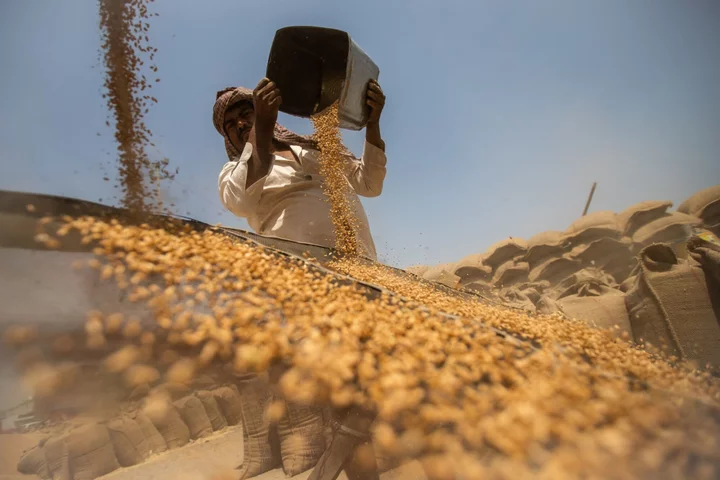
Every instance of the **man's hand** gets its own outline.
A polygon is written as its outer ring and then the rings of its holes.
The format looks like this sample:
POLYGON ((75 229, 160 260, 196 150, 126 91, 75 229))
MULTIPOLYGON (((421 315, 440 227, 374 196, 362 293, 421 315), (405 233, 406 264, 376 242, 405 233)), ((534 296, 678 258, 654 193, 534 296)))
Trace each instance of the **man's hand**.
POLYGON ((275 84, 267 78, 263 78, 253 92, 253 101, 255 117, 254 125, 248 140, 254 145, 253 154, 248 163, 248 172, 246 182, 246 188, 248 188, 261 178, 268 174, 271 166, 272 152, 272 142, 280 105, 282 100, 279 90, 275 84))
POLYGON ((370 109, 366 132, 366 141, 384 151, 385 149, 385 144, 381 136, 379 122, 385 103, 386 98, 379 84, 374 79, 369 81, 366 97, 366 102, 370 109))
POLYGON ((255 118, 256 127, 264 134, 273 132, 277 120, 279 108, 282 102, 282 98, 279 90, 275 84, 267 78, 263 78, 258 84, 253 93, 253 100, 256 119, 255 118))
POLYGON ((368 86, 366 98, 366 102, 370 109, 368 124, 375 124, 379 122, 385 103, 386 98, 379 84, 374 80, 370 80, 368 86))

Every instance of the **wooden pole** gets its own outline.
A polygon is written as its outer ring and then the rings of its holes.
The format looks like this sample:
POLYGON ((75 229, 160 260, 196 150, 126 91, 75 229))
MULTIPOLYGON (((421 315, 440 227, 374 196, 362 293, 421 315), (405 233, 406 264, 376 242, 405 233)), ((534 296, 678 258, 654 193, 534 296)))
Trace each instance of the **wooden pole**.
POLYGON ((588 199, 583 212, 582 216, 586 215, 588 211, 598 182, 594 182, 591 188, 588 199))

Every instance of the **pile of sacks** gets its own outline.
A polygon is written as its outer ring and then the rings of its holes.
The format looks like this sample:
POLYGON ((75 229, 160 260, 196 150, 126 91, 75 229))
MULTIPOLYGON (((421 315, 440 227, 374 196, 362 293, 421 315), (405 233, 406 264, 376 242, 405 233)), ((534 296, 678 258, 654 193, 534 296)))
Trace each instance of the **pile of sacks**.
MULTIPOLYGON (((146 396, 144 407, 105 422, 87 425, 44 439, 36 446, 24 454, 16 467, 20 473, 37 476, 43 479, 91 480, 121 468, 143 463, 153 455, 177 448, 233 425, 241 425, 243 429, 244 462, 239 468, 239 479, 251 478, 281 466, 286 476, 295 476, 314 467, 332 440, 332 419, 329 409, 286 403, 275 397, 265 374, 240 376, 233 383, 194 392, 179 385, 171 389, 157 388, 153 391, 144 391, 146 396)), ((378 468, 384 472, 396 466, 387 455, 378 454, 378 468)), ((133 392, 131 398, 138 398, 137 392, 133 392)))
POLYGON ((43 479, 90 480, 109 473, 119 468, 140 464, 155 454, 183 446, 194 440, 201 439, 242 421, 242 402, 240 392, 234 384, 207 390, 198 390, 169 402, 156 403, 150 402, 141 410, 119 416, 109 421, 81 426, 65 433, 44 439, 36 446, 24 454, 16 467, 20 473, 37 476, 43 479))
POLYGON ((525 240, 511 237, 493 245, 484 253, 471 255, 455 263, 430 267, 412 267, 407 270, 428 280, 495 296, 506 305, 542 314, 560 313, 571 319, 580 319, 604 328, 613 327, 618 335, 661 348, 671 355, 696 362, 700 365, 720 366, 720 282, 720 246, 716 244, 720 235, 720 184, 698 192, 681 204, 676 211, 669 211, 672 201, 648 201, 639 203, 619 213, 600 211, 579 218, 563 232, 547 231, 525 240))

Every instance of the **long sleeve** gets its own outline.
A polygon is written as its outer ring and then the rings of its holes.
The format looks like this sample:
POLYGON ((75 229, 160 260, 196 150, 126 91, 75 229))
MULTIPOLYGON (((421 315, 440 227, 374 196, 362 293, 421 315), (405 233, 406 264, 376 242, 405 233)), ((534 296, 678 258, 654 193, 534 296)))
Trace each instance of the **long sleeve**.
POLYGON ((248 167, 248 161, 252 154, 252 144, 248 141, 240 157, 237 161, 229 161, 223 167, 219 176, 218 183, 220 199, 223 204, 229 211, 238 216, 247 218, 252 215, 259 202, 265 183, 267 176, 260 178, 248 188, 245 188, 247 179, 248 167))
POLYGON ((381 194, 386 173, 386 167, 387 159, 385 153, 377 147, 365 141, 363 156, 359 161, 353 160, 346 174, 349 182, 358 195, 366 197, 376 197, 381 194))

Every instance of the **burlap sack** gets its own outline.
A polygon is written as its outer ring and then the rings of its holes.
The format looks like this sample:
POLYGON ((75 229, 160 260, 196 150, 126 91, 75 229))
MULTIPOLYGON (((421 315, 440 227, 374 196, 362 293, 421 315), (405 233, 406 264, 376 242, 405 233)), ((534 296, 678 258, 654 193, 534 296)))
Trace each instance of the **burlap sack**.
POLYGON ((44 447, 37 446, 23 454, 17 465, 17 472, 27 475, 34 475, 40 477, 42 480, 51 478, 50 475, 45 457, 44 447))
POLYGON ((133 401, 139 400, 147 396, 151 391, 150 387, 146 382, 134 388, 128 396, 128 400, 133 401))
POLYGON ((423 273, 422 278, 431 281, 436 281, 439 276, 444 272, 452 272, 456 269, 453 263, 443 263, 430 267, 423 273))
POLYGON ((73 480, 70 468, 70 461, 68 449, 64 436, 50 437, 43 447, 47 467, 51 480, 73 480))
POLYGON ((535 305, 542 295, 548 290, 550 286, 549 282, 528 282, 526 283, 518 284, 513 287, 524 295, 535 305))
POLYGON ((92 480, 120 468, 107 428, 102 425, 95 424, 81 427, 63 436, 48 440, 45 446, 45 452, 47 464, 53 479, 84 480, 92 480))
POLYGON ((194 395, 190 395, 174 402, 173 404, 177 409, 188 428, 192 439, 198 439, 210 435, 213 431, 212 425, 203 405, 199 398, 194 395))
POLYGON ((449 272, 450 271, 442 270, 436 277, 433 281, 437 283, 445 285, 451 288, 456 288, 460 286, 460 277, 449 272))
POLYGON ((411 273, 418 276, 422 276, 429 268, 428 266, 424 265, 412 265, 414 266, 407 267, 405 270, 406 272, 411 273))
POLYGON ((555 299, 548 295, 542 295, 536 303, 536 313, 543 315, 549 315, 557 313, 563 313, 558 303, 555 299))
POLYGON ((212 393, 222 414, 225 418, 228 425, 231 426, 239 424, 242 422, 242 401, 238 389, 234 386, 224 386, 213 390, 212 393))
POLYGON ((638 262, 637 256, 629 251, 621 255, 617 255, 611 258, 605 263, 599 265, 600 269, 609 275, 619 284, 623 283, 632 273, 636 269, 638 262))
POLYGON ((629 255, 632 244, 632 240, 626 236, 621 238, 603 238, 595 240, 587 244, 581 244, 572 249, 569 254, 569 258, 576 260, 587 266, 598 267, 607 263, 614 258, 622 256, 624 259, 629 255))
POLYGON ((639 252, 643 248, 654 243, 665 243, 674 244, 680 242, 684 243, 692 232, 692 226, 699 225, 701 221, 696 217, 677 212, 673 212, 665 215, 647 224, 636 231, 632 238, 635 245, 635 251, 639 252))
POLYGON ((242 409, 242 421, 244 440, 244 451, 243 462, 239 469, 241 479, 250 478, 276 468, 280 460, 274 455, 269 423, 264 413, 272 400, 272 393, 267 385, 262 379, 254 378, 239 383, 238 386, 242 409))
POLYGON ((597 281, 609 286, 614 286, 616 282, 613 277, 601 269, 594 267, 587 267, 571 275, 562 281, 553 289, 556 297, 560 294, 578 283, 589 281, 597 281))
POLYGON ((218 386, 218 381, 210 375, 206 374, 202 374, 193 378, 191 385, 193 389, 198 390, 204 390, 209 391, 218 386))
POLYGON ((457 262, 454 274, 460 278, 460 283, 463 285, 478 281, 487 283, 491 281, 493 275, 492 268, 483 264, 484 254, 474 254, 465 257, 458 262, 457 262))
POLYGON ((329 448, 332 443, 333 438, 334 434, 334 418, 333 413, 331 407, 326 407, 322 409, 323 421, 324 426, 323 429, 323 435, 325 440, 326 448, 329 448))
POLYGON ((665 215, 667 211, 672 205, 672 201, 646 201, 635 204, 617 215, 618 223, 624 235, 631 237, 638 229, 651 222, 665 215))
POLYGON ((168 447, 166 441, 152 422, 146 415, 139 413, 134 418, 144 435, 148 446, 148 453, 151 455, 161 453, 167 451, 168 447))
POLYGON ((190 432, 188 427, 184 422, 180 414, 173 404, 168 403, 164 408, 145 412, 148 417, 164 439, 168 449, 172 449, 186 445, 190 439, 190 432))
POLYGON ((622 231, 615 213, 611 211, 597 211, 581 217, 572 223, 564 233, 564 239, 572 247, 583 244, 587 244, 595 240, 602 238, 617 238, 622 236, 622 231))
POLYGON ((467 285, 475 282, 490 283, 492 279, 493 273, 491 268, 487 266, 469 267, 471 266, 464 266, 457 269, 456 268, 455 275, 459 277, 461 285, 467 285))
POLYGON ((631 335, 632 331, 625 303, 625 296, 622 292, 613 291, 617 293, 609 293, 599 296, 569 295, 557 301, 561 310, 568 318, 586 322, 592 326, 605 329, 612 329, 613 333, 619 336, 624 333, 631 335))
POLYGON ((699 191, 683 202, 677 209, 678 212, 701 218, 706 221, 710 219, 715 219, 720 218, 720 184, 699 191))
POLYGON ((563 232, 555 231, 544 231, 530 238, 527 243, 528 247, 527 251, 521 260, 528 263, 531 270, 551 258, 562 256, 568 250, 563 232))
POLYGON ((463 287, 465 289, 483 296, 489 296, 493 295, 493 286, 487 283, 480 281, 475 281, 468 284, 463 287))
POLYGON ((623 292, 626 293, 630 291, 637 280, 637 275, 631 275, 624 281, 619 285, 618 289, 623 292))
POLYGON ((151 395, 159 395, 166 396, 173 400, 177 400, 183 398, 192 393, 191 389, 188 385, 177 383, 166 383, 153 388, 150 392, 151 395))
POLYGON ((529 276, 530 282, 548 281, 551 285, 555 285, 571 275, 582 269, 583 265, 579 262, 569 258, 566 254, 564 256, 550 259, 530 271, 529 276))
POLYGON ((509 287, 518 283, 527 282, 529 271, 529 264, 525 262, 516 262, 511 260, 498 267, 492 281, 493 285, 499 288, 509 287))
POLYGON ((558 300, 571 296, 590 297, 596 297, 610 295, 622 295, 622 292, 601 280, 592 278, 588 278, 579 281, 558 294, 556 298, 558 300))
POLYGON ((196 391, 196 396, 200 399, 214 431, 222 430, 228 426, 227 420, 222 413, 213 393, 207 390, 196 391))
POLYGON ((524 310, 530 312, 534 312, 536 309, 533 302, 526 293, 522 292, 517 287, 509 287, 511 288, 503 289, 498 296, 502 303, 509 307, 524 310))
POLYGON ((666 347, 669 354, 698 362, 699 366, 710 365, 717 368, 720 364, 720 327, 718 323, 720 316, 720 290, 713 280, 707 277, 701 265, 694 260, 680 261, 668 245, 657 244, 644 248, 640 255, 640 272, 633 287, 627 294, 626 301, 632 327, 633 336, 636 342, 647 342, 657 347, 666 347))
POLYGON ((141 428, 136 421, 128 417, 124 416, 107 423, 107 427, 119 464, 125 467, 134 465, 142 462, 151 456, 151 447, 141 428))
POLYGON ((705 237, 704 234, 701 236, 694 236, 689 239, 687 243, 687 247, 691 258, 700 264, 705 274, 710 287, 709 291, 714 292, 719 291, 720 285, 720 239, 705 237))
POLYGON ((280 420, 278 424, 278 431, 282 464, 284 473, 289 476, 295 476, 314 467, 324 452, 326 445, 324 435, 324 428, 322 410, 316 407, 286 403, 287 413, 280 420))
POLYGON ((510 237, 494 244, 484 253, 484 265, 489 266, 494 270, 508 261, 525 255, 527 248, 527 242, 520 238, 514 237, 510 237))

